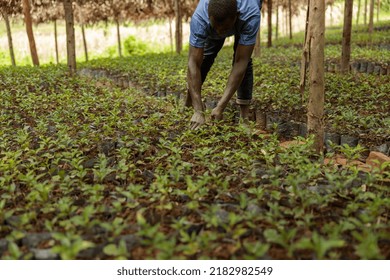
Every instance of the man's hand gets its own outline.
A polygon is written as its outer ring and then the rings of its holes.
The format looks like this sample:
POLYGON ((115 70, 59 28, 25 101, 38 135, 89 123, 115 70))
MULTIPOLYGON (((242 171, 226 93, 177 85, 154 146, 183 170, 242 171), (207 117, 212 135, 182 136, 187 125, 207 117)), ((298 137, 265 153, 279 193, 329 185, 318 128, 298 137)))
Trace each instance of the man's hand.
POLYGON ((200 128, 205 122, 205 115, 203 111, 195 111, 195 112, 192 117, 190 123, 190 129, 192 130, 196 130, 200 128))
POLYGON ((219 121, 223 119, 223 109, 222 109, 218 106, 216 107, 212 110, 211 117, 211 119, 215 121, 219 121))

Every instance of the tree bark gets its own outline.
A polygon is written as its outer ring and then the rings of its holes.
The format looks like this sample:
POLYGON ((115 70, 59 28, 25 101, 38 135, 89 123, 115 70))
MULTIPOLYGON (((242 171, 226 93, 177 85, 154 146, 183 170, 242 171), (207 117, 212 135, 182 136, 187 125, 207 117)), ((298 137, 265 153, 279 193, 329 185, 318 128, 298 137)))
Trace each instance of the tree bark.
POLYGON ((367 3, 368 5, 367 0, 365 0, 364 3, 364 25, 367 25, 367 3))
POLYGON ((175 35, 176 49, 176 53, 180 54, 182 50, 182 22, 181 5, 180 0, 175 0, 175 21, 176 19, 175 26, 175 35))
POLYGON ((287 38, 288 34, 288 9, 286 6, 285 11, 285 25, 284 23, 285 27, 285 35, 287 38))
POLYGON ((279 30, 279 0, 277 0, 276 3, 276 26, 275 35, 275 39, 278 40, 279 30))
POLYGON ((377 0, 377 22, 379 22, 380 7, 380 0, 377 0))
POLYGON ((325 89, 324 84, 324 49, 325 41, 324 37, 325 29, 325 1, 321 0, 311 0, 310 3, 309 22, 310 36, 310 60, 309 64, 310 80, 310 84, 308 110, 308 133, 314 135, 314 148, 318 154, 319 153, 323 152, 324 140, 324 128, 323 124, 324 102, 324 93, 325 89))
POLYGON ((358 0, 357 12, 356 25, 360 24, 359 23, 360 14, 361 8, 361 0, 358 0))
POLYGON ((1 13, 3 16, 6 26, 7 35, 9 48, 10 55, 12 66, 16 66, 14 51, 13 44, 11 29, 8 14, 5 12, 1 12, 1 13))
POLYGON ((65 16, 66 26, 67 48, 67 58, 68 68, 70 75, 74 75, 76 72, 76 54, 75 37, 74 22, 72 0, 64 0, 64 6, 65 16))
POLYGON ((289 0, 288 5, 289 3, 289 29, 290 39, 292 39, 293 38, 292 33, 292 11, 291 0, 289 0))
POLYGON ((345 73, 349 72, 349 68, 351 52, 351 42, 352 24, 353 4, 353 0, 345 0, 344 19, 343 33, 342 46, 341 67, 341 72, 345 74, 345 73))
POLYGON ((304 92, 306 84, 307 72, 307 67, 310 56, 310 42, 311 36, 310 38, 309 22, 310 8, 309 10, 310 4, 310 0, 307 0, 306 23, 305 21, 305 36, 301 61, 300 76, 300 81, 301 101, 303 107, 304 101, 304 92))
POLYGON ((173 53, 174 46, 172 45, 174 45, 173 40, 172 24, 172 21, 170 17, 169 19, 169 29, 170 39, 171 53, 173 53))
POLYGON ((33 31, 31 13, 31 9, 29 0, 23 0, 23 10, 26 27, 27 34, 29 42, 30 49, 32 60, 34 66, 39 66, 39 60, 36 47, 33 31))
POLYGON ((58 21, 54 20, 54 29, 55 49, 56 59, 56 63, 59 64, 59 60, 58 43, 58 35, 57 26, 57 22, 58 21))
POLYGON ((118 49, 118 53, 119 57, 122 57, 122 49, 121 38, 120 27, 119 20, 115 20, 117 32, 117 37, 118 49))
POLYGON ((267 5, 268 23, 268 37, 267 46, 268 48, 272 47, 272 0, 267 0, 267 5))
POLYGON ((374 12, 374 1, 376 0, 371 0, 370 2, 370 6, 369 23, 368 31, 371 35, 373 32, 373 28, 374 12))
POLYGON ((88 63, 89 58, 88 60, 88 50, 86 38, 85 31, 85 27, 83 23, 82 22, 81 27, 83 42, 85 57, 85 59, 88 63))

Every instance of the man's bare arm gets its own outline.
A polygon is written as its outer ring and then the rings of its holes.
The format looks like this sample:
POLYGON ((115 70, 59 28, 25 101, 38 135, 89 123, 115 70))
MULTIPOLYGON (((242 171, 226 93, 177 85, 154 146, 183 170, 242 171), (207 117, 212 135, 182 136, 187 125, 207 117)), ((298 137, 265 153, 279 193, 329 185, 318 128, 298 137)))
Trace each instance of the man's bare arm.
POLYGON ((201 66, 203 59, 203 55, 204 51, 203 48, 196 48, 190 45, 189 53, 188 70, 187 72, 188 88, 192 103, 192 105, 195 111, 193 116, 191 119, 191 129, 196 129, 205 123, 204 109, 201 98, 201 66))
POLYGON ((212 117, 216 119, 222 119, 222 114, 227 105, 229 101, 237 90, 241 83, 243 79, 249 62, 255 45, 249 46, 242 45, 238 44, 236 51, 234 64, 228 80, 227 85, 224 91, 223 95, 219 101, 217 106, 212 113, 212 117))

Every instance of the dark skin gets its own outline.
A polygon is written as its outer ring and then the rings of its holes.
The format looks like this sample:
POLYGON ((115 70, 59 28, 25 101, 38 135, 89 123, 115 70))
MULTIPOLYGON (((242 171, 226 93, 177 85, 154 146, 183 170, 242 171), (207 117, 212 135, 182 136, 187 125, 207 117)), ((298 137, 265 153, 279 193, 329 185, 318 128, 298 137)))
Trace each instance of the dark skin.
MULTIPOLYGON (((190 123, 190 128, 193 130, 199 129, 205 122, 205 110, 201 98, 201 66, 203 59, 204 49, 191 46, 190 45, 187 77, 188 81, 188 94, 186 102, 186 106, 193 106, 195 112, 192 117, 190 123)), ((227 84, 223 94, 216 107, 212 110, 211 119, 217 121, 222 119, 223 113, 228 104, 229 101, 237 90, 241 83, 245 74, 246 69, 254 49, 254 45, 248 46, 238 44, 237 48, 235 58, 232 70, 229 76, 227 84)), ((214 30, 220 35, 224 34, 233 27, 238 17, 238 13, 235 17, 226 19, 222 22, 216 22, 213 17, 210 17, 210 23, 214 30)))

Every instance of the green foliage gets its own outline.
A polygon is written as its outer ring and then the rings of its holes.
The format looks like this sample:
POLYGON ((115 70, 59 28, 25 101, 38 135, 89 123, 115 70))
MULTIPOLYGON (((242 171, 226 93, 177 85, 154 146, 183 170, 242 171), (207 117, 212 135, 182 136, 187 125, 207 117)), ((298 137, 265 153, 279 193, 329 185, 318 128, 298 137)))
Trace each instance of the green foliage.
POLYGON ((139 40, 134 36, 129 36, 123 41, 125 55, 130 55, 128 56, 137 55, 142 55, 150 51, 149 46, 145 43, 139 40))
MULTIPOLYGON (((339 167, 323 164, 323 158, 313 156, 310 150, 313 139, 296 138, 304 144, 288 148, 281 148, 276 134, 265 136, 252 133, 253 123, 245 128, 235 121, 235 111, 229 107, 222 122, 217 125, 209 123, 198 131, 190 131, 187 125, 193 111, 182 107, 177 97, 186 93, 186 55, 147 54, 120 59, 99 59, 80 66, 131 79, 134 86, 124 89, 103 78, 98 81, 79 76, 69 77, 64 66, 0 68, 1 122, 0 147, 0 238, 8 241, 1 259, 29 259, 35 257, 24 239, 34 232, 51 234, 50 239, 33 246, 48 249, 62 259, 94 258, 99 259, 282 259, 388 259, 389 222, 388 171, 384 168, 367 174, 359 172, 355 167, 339 167), (157 90, 163 92, 164 98, 152 96, 157 90)), ((327 74, 326 124, 336 129, 361 130, 378 137, 385 134, 388 128, 388 77, 327 74)), ((266 60, 272 56, 269 52, 263 58, 255 59, 255 98, 260 106, 276 115, 296 116, 297 111, 303 111, 298 91, 298 69, 286 66, 287 56, 277 62, 266 60)), ((231 65, 231 47, 222 51, 204 87, 206 98, 213 99, 222 94, 231 65)), ((336 150, 353 160, 366 151, 361 147, 336 146, 336 150)))

